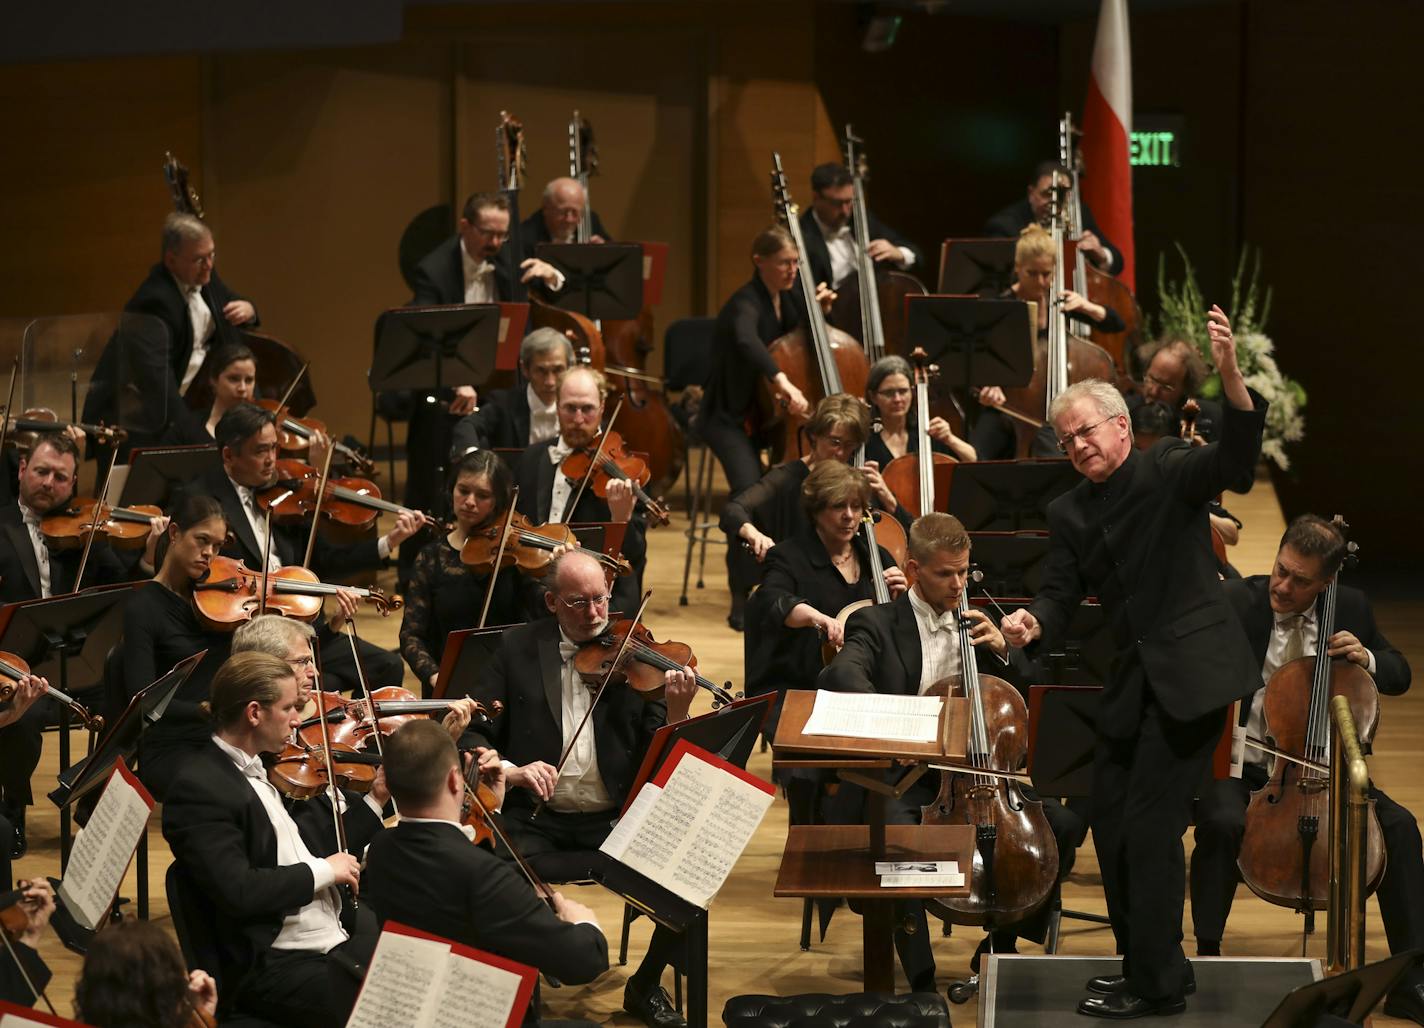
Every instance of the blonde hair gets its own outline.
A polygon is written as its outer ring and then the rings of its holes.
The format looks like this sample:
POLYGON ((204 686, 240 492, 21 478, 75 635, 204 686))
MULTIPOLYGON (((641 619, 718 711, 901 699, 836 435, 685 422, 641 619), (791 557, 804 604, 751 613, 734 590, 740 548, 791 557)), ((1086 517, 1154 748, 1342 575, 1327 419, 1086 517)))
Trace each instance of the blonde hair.
POLYGON ((1021 231, 1015 246, 1014 264, 1016 268, 1024 266, 1031 261, 1044 257, 1056 259, 1052 237, 1047 231, 1037 224, 1030 224, 1021 231))
POLYGON ((908 537, 908 550, 910 557, 920 563, 928 561, 934 553, 946 551, 957 552, 970 548, 970 537, 963 525, 957 518, 946 513, 935 512, 921 516, 913 522, 908 537))
POLYGON ((576 364, 567 368, 558 378, 556 395, 561 395, 566 382, 574 375, 583 375, 588 377, 596 387, 601 402, 605 400, 608 394, 609 388, 606 377, 598 370, 587 365, 576 364))
POLYGON ((281 684, 287 680, 295 680, 296 676, 291 666, 284 660, 267 653, 256 651, 248 651, 231 655, 215 674, 210 687, 210 700, 204 705, 218 729, 231 728, 240 724, 249 703, 255 702, 264 707, 270 707, 282 696, 281 684))

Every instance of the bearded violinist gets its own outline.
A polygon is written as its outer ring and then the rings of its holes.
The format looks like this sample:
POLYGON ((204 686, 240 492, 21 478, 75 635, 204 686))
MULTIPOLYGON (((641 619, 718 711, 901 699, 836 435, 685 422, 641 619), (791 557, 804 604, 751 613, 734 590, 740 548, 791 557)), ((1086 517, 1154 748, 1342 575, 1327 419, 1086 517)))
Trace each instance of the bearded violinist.
MULTIPOLYGON (((1280 666, 1300 657, 1314 657, 1320 645, 1316 601, 1338 572, 1345 555, 1346 539, 1332 523, 1315 515, 1302 515, 1291 522, 1282 538, 1271 573, 1225 583, 1224 590, 1246 632, 1263 684, 1280 666)), ((1220 956, 1224 928, 1239 878, 1237 866, 1249 796, 1268 781, 1267 757, 1247 746, 1240 776, 1214 781, 1196 805, 1195 847, 1191 861, 1192 914, 1199 956, 1220 956)), ((1424 893, 1424 847, 1414 815, 1379 789, 1369 790, 1384 838, 1386 869, 1376 895, 1391 954, 1424 947, 1424 911, 1418 898, 1424 893)), ((1339 586, 1333 635, 1327 642, 1330 657, 1355 663, 1367 670, 1381 693, 1398 696, 1408 690, 1412 675, 1407 661, 1377 627, 1368 598, 1357 588, 1339 586)), ((1424 972, 1416 966, 1394 987, 1384 1005, 1385 1014, 1424 1024, 1424 972)), ((1264 685, 1240 709, 1247 738, 1265 739, 1271 731, 1264 719, 1264 685)))
MULTIPOLYGON (((592 910, 555 891, 551 907, 509 863, 471 841, 474 831, 461 823, 466 784, 460 756, 449 737, 429 721, 414 721, 394 732, 384 745, 384 769, 392 796, 401 813, 400 823, 371 842, 362 889, 381 921, 394 921, 538 968, 544 975, 572 986, 592 981, 608 969, 608 943, 592 910)), ((538 982, 521 1023, 528 1028, 566 1023, 541 1019, 538 982)), ((503 800, 506 785, 497 752, 485 750, 478 757, 491 760, 495 781, 491 788, 498 802, 503 800)))
POLYGON ((365 799, 342 793, 341 806, 349 851, 338 850, 329 794, 288 806, 264 769, 262 755, 279 752, 301 720, 297 675, 286 661, 266 653, 250 652, 232 655, 213 678, 209 705, 214 731, 209 742, 186 760, 163 800, 162 827, 193 909, 189 915, 205 916, 221 944, 220 1016, 238 1013, 277 1022, 338 1028, 344 1024, 377 935, 374 919, 362 908, 351 931, 343 926, 341 886, 358 891, 361 873, 357 855, 381 828, 381 811, 388 797, 381 775, 365 799))
MULTIPOLYGON (((496 701, 504 703, 505 713, 488 725, 474 725, 472 731, 505 757, 507 781, 505 819, 511 839, 543 879, 557 883, 585 879, 624 802, 653 733, 664 724, 685 720, 696 688, 690 669, 666 672, 666 700, 644 700, 625 685, 609 685, 561 770, 556 766, 589 708, 593 693, 573 666, 578 647, 597 638, 607 629, 610 598, 602 565, 576 548, 555 559, 547 578, 550 590, 544 599, 553 618, 540 619, 507 631, 494 658, 483 671, 471 695, 488 708, 496 701), (537 801, 548 804, 535 816, 537 801)), ((659 1028, 684 1024, 659 981, 678 944, 677 934, 661 927, 655 930, 643 963, 628 981, 624 1009, 659 1028)))
POLYGON ((1215 306, 1208 315, 1212 348, 1227 403, 1220 442, 1194 448, 1179 440, 1164 440, 1145 453, 1134 450, 1126 405, 1115 387, 1093 379, 1074 384, 1058 395, 1048 414, 1061 446, 1084 480, 1048 506, 1050 542, 1043 587, 1030 606, 1005 616, 1000 626, 1009 644, 1024 647, 1041 638, 1060 639, 1085 593, 1097 594, 1109 621, 1118 653, 1102 695, 1097 723, 1092 826, 1111 922, 1123 963, 1122 974, 1093 978, 1080 1013, 1120 1019, 1182 1011, 1195 982, 1180 943, 1186 869, 1181 838, 1190 820, 1192 801, 1221 733, 1223 708, 1250 690, 1259 665, 1220 591, 1208 533, 1207 505, 1222 490, 1249 491, 1260 451, 1266 403, 1246 389, 1227 316, 1215 306))

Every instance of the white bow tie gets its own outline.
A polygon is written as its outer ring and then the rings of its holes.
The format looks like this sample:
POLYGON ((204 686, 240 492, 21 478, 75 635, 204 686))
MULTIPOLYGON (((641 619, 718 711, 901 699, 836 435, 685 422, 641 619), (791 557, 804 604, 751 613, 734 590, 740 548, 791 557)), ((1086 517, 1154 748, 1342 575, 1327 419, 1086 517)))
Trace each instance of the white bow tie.
POLYGON ((957 612, 949 611, 939 615, 932 615, 929 620, 929 629, 931 633, 940 631, 953 632, 958 629, 957 612))
POLYGON ((558 465, 573 452, 573 448, 565 444, 560 436, 550 448, 549 453, 551 463, 558 465))
POLYGON ((566 663, 571 660, 579 648, 579 644, 561 639, 559 645, 560 661, 566 663))

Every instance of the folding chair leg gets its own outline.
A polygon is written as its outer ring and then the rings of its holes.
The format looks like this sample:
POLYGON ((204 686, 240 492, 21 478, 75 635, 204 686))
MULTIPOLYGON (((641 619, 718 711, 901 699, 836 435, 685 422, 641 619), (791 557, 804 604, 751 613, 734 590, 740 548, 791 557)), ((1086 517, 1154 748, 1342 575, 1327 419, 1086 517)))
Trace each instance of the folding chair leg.
POLYGON ((701 542, 696 589, 704 589, 704 572, 708 541, 708 535, 713 523, 710 517, 711 501, 711 487, 713 476, 713 468, 707 458, 709 450, 704 448, 702 467, 699 472, 699 488, 702 501, 702 521, 704 526, 701 532, 701 542))
POLYGON ((689 507, 689 525, 686 531, 687 543, 685 554, 684 573, 682 589, 679 599, 679 606, 688 606, 688 584, 690 579, 693 554, 700 528, 697 516, 697 510, 701 500, 701 485, 708 452, 704 445, 701 449, 696 477, 696 486, 692 485, 692 461, 688 459, 689 488, 690 492, 689 507))

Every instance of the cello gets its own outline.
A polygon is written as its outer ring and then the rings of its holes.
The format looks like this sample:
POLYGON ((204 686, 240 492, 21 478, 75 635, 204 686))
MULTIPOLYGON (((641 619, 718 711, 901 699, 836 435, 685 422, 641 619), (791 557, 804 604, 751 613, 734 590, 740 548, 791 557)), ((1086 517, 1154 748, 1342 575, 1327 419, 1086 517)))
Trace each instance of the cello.
POLYGON ((929 365, 926 351, 917 347, 911 355, 915 370, 917 452, 905 454, 892 460, 882 472, 882 476, 899 503, 915 517, 934 511, 940 503, 947 504, 951 475, 956 461, 953 457, 934 451, 927 427, 931 417, 929 398, 929 379, 938 374, 937 366, 929 365))
MULTIPOLYGON (((764 428, 782 427, 781 437, 773 447, 776 454, 775 463, 782 463, 798 455, 800 432, 819 400, 843 392, 864 395, 869 367, 865 352, 854 338, 828 324, 816 295, 816 286, 804 264, 797 280, 801 290, 807 322, 771 343, 767 349, 778 368, 804 394, 809 406, 808 415, 797 417, 783 409, 767 384, 763 383, 764 428)), ((790 235, 799 255, 805 255, 806 248, 799 221, 799 208, 791 198, 779 153, 774 153, 772 180, 773 197, 779 219, 790 235)))
MULTIPOLYGON (((877 539, 876 511, 866 510, 862 525, 868 547, 869 567, 873 588, 873 599, 861 599, 845 605, 834 617, 844 627, 853 613, 866 607, 884 605, 892 602, 884 576, 884 563, 880 554, 880 546, 877 539)), ((822 663, 829 664, 839 650, 829 640, 822 644, 822 663)), ((899 529, 899 523, 890 518, 882 524, 893 524, 899 529)), ((903 528, 900 533, 903 539, 903 528)))
MULTIPOLYGON (((1293 760, 1277 760, 1266 785, 1251 796, 1245 815, 1245 829, 1237 863, 1244 881, 1261 899, 1305 914, 1305 933, 1313 932, 1314 910, 1325 909, 1329 886, 1329 775, 1316 769, 1329 763, 1330 725, 1329 702, 1334 695, 1346 695, 1363 746, 1370 743, 1377 727, 1379 711, 1378 692, 1372 677, 1358 664, 1328 656, 1328 641, 1334 633, 1339 575, 1338 571, 1316 602, 1317 652, 1313 657, 1301 657, 1279 667, 1266 684, 1263 711, 1274 748, 1313 763, 1315 767, 1303 766, 1293 760)), ((1364 876, 1369 891, 1375 890, 1383 876, 1386 862, 1381 828, 1371 799, 1368 809, 1364 876)), ((1358 546, 1350 541, 1342 568, 1354 566, 1358 546)), ((1349 527, 1339 515, 1331 520, 1344 533, 1349 527)))
MULTIPOLYGON (((958 636, 961 671, 959 682, 949 677, 931 685, 929 694, 966 695, 969 719, 965 765, 974 771, 942 771, 940 790, 933 803, 922 807, 922 824, 966 824, 975 826, 976 845, 967 895, 932 900, 927 903, 951 923, 984 925, 988 931, 1023 920, 1047 899, 1058 876, 1057 843, 1039 800, 1024 797, 1017 781, 1006 773, 1017 771, 1026 761, 1028 745, 1028 717, 1024 699, 1017 689, 998 677, 979 674, 972 640, 966 588, 960 593, 958 636)), ((943 718, 946 747, 950 718, 943 718)))

